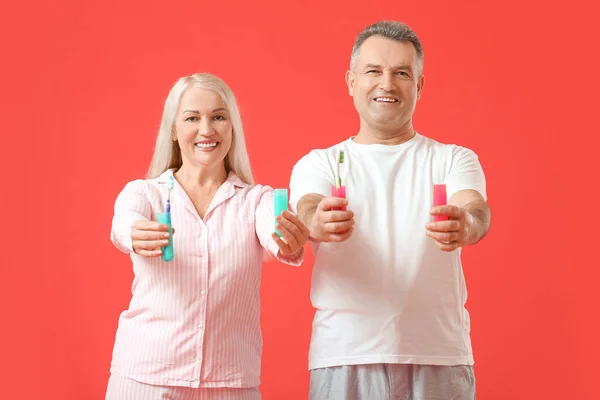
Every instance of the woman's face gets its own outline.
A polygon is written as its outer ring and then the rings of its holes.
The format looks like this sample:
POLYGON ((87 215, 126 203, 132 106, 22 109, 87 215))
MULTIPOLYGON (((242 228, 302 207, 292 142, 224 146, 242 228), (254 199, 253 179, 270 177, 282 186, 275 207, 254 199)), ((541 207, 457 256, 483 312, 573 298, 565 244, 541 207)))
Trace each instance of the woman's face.
POLYGON ((175 135, 181 151, 183 163, 192 166, 214 168, 222 164, 231 147, 232 141, 233 129, 229 113, 221 97, 214 91, 196 87, 192 87, 183 93, 176 115, 174 126, 175 135))

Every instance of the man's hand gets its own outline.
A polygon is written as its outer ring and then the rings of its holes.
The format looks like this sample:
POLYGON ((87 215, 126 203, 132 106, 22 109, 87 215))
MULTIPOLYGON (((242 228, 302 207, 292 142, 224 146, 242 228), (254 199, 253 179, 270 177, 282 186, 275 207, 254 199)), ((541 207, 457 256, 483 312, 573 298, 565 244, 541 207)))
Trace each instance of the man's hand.
POLYGON ((441 250, 449 252, 461 247, 478 243, 487 233, 490 227, 491 213, 489 206, 478 192, 471 190, 464 190, 456 193, 450 200, 448 205, 433 207, 430 211, 431 215, 447 216, 449 220, 430 222, 426 225, 426 235, 434 239, 436 243, 441 250))
POLYGON ((323 197, 316 207, 308 225, 312 240, 318 242, 341 242, 347 240, 351 235, 353 231, 354 219, 354 213, 350 211, 335 210, 347 205, 348 201, 344 198, 332 197, 323 197))
POLYGON ((473 237, 472 233, 474 223, 473 218, 466 210, 453 205, 446 205, 432 208, 430 212, 431 215, 447 216, 449 219, 445 221, 441 221, 431 222, 426 225, 426 235, 434 239, 439 248, 443 251, 453 251, 458 248, 471 243, 473 237))

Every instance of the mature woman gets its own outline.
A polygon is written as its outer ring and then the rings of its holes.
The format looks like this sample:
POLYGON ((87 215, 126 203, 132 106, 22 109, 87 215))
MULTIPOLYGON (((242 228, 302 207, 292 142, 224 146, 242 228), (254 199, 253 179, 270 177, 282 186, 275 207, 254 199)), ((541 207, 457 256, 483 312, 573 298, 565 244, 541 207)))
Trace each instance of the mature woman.
POLYGON ((130 306, 120 315, 106 399, 260 399, 259 384, 262 343, 259 318, 261 269, 264 250, 289 265, 300 265, 303 259, 303 247, 310 233, 296 216, 286 210, 278 220, 277 230, 282 234, 282 239, 274 233, 273 189, 253 182, 239 111, 233 93, 223 81, 211 74, 197 74, 179 79, 168 95, 149 173, 147 179, 129 182, 116 199, 111 235, 112 240, 117 248, 131 255, 135 275, 130 306), (165 210, 169 178, 174 176, 170 198, 173 232, 174 260, 166 262, 161 259, 161 249, 168 243, 169 226, 156 222, 157 214, 165 210))

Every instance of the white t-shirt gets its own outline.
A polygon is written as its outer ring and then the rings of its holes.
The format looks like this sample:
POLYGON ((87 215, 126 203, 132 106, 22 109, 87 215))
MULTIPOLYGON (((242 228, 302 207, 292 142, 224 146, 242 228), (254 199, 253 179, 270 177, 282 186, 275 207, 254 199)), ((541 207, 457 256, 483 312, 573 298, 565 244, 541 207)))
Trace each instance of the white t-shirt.
POLYGON ((345 242, 312 244, 315 260, 312 278, 311 300, 316 312, 313 323, 309 360, 309 369, 333 366, 378 363, 404 363, 438 365, 470 365, 474 362, 471 349, 469 315, 465 307, 467 294, 459 250, 443 253, 425 233, 425 224, 432 219, 429 212, 433 202, 433 184, 446 183, 448 200, 457 191, 471 189, 478 191, 486 198, 486 184, 483 171, 475 153, 464 147, 442 144, 417 133, 411 140, 399 145, 364 145, 355 143, 352 138, 327 149, 312 150, 294 166, 290 184, 290 203, 293 211, 297 213, 297 203, 305 194, 314 193, 330 196, 335 177, 338 152, 343 149, 345 155, 341 170, 342 184, 346 186, 348 209, 355 213, 355 223, 353 235, 345 242))

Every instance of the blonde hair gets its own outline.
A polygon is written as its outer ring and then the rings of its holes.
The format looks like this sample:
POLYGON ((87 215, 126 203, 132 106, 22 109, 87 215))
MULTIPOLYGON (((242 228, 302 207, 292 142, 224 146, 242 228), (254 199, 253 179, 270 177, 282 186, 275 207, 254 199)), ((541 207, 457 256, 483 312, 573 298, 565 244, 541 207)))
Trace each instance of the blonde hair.
POLYGON ((198 87, 216 92, 224 102, 229 112, 232 124, 233 131, 231 148, 225 158, 225 167, 227 172, 233 172, 244 182, 248 184, 254 184, 253 178, 243 132, 242 122, 236 99, 232 91, 223 80, 209 73, 196 73, 196 74, 180 78, 170 91, 165 102, 162 119, 155 146, 154 152, 147 177, 153 179, 159 176, 167 170, 173 168, 180 168, 182 164, 182 158, 180 148, 173 140, 172 135, 176 115, 182 95, 191 87, 198 87))

